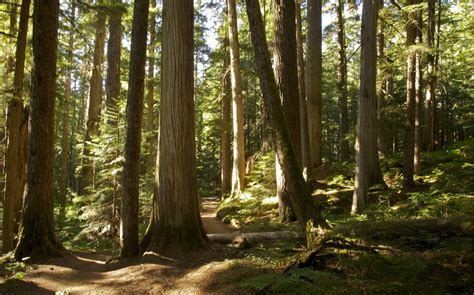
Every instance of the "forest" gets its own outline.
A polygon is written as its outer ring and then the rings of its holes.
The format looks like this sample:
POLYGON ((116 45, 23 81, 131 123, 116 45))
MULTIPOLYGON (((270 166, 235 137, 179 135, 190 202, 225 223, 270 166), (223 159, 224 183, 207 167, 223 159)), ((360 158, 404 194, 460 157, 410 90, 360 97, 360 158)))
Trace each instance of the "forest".
POLYGON ((9 0, 0 0, 0 263, 0 294, 474 294, 474 2, 457 0, 9 0))

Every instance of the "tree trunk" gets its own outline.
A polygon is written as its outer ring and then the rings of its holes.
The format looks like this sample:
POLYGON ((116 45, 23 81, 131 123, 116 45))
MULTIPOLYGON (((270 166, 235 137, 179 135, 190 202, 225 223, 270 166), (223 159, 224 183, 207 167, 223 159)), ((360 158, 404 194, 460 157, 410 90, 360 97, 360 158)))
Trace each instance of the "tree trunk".
POLYGON ((327 224, 320 212, 318 207, 311 196, 311 192, 302 175, 297 155, 291 141, 288 128, 281 104, 271 62, 270 54, 265 36, 265 30, 259 5, 258 0, 246 0, 246 5, 255 59, 257 70, 259 76, 261 89, 263 94, 265 110, 272 128, 272 135, 279 161, 289 188, 291 202, 296 216, 303 230, 306 229, 307 221, 312 221, 314 226, 318 225, 327 226, 327 224))
MULTIPOLYGON (((421 172, 421 168, 420 157, 422 146, 422 134, 423 118, 423 114, 422 77, 422 53, 417 48, 415 59, 415 107, 416 111, 415 116, 415 130, 414 165, 414 172, 419 176, 421 172)), ((422 28, 423 22, 422 15, 422 11, 423 10, 419 9, 416 14, 416 35, 415 44, 419 46, 422 45, 422 28)))
POLYGON ((344 18, 343 12, 344 10, 344 4, 343 0, 337 0, 337 33, 339 49, 338 76, 337 86, 338 88, 338 97, 339 119, 339 136, 340 160, 347 161, 349 160, 349 145, 346 136, 349 130, 347 99, 347 69, 346 48, 345 41, 344 18))
POLYGON ((163 0, 163 7, 164 14, 163 25, 161 88, 159 158, 157 181, 154 199, 154 205, 152 221, 142 242, 141 246, 160 253, 177 254, 200 249, 207 246, 207 240, 199 213, 199 206, 197 194, 196 160, 194 120, 193 57, 193 0, 163 0))
MULTIPOLYGON (((81 195, 91 193, 94 181, 94 177, 93 172, 94 168, 94 164, 91 158, 91 143, 92 137, 98 133, 100 120, 100 112, 102 96, 102 69, 103 63, 106 32, 106 18, 102 9, 99 9, 97 13, 96 28, 96 35, 93 62, 93 67, 90 82, 90 92, 87 113, 87 117, 84 136, 83 158, 81 178, 78 193, 81 195)), ((103 4, 103 0, 98 0, 99 5, 103 4)))
POLYGON ((32 84, 30 102, 31 107, 30 126, 30 136, 28 152, 28 161, 27 184, 25 192, 25 202, 18 241, 14 255, 17 260, 28 257, 33 259, 57 255, 62 248, 55 235, 53 212, 53 180, 54 158, 54 121, 55 87, 57 52, 57 40, 59 9, 59 0, 35 0, 33 16, 33 55, 35 67, 32 74, 32 84))
POLYGON ((156 20, 157 14, 156 10, 157 6, 156 0, 151 0, 150 3, 153 10, 150 14, 149 24, 149 28, 150 40, 148 50, 148 80, 146 85, 147 89, 146 100, 147 109, 146 118, 147 136, 146 140, 147 144, 147 159, 148 167, 147 171, 153 171, 155 155, 154 134, 155 129, 154 122, 154 94, 155 74, 154 76, 155 68, 155 61, 156 57, 155 53, 156 45, 156 20))
POLYGON ((142 120, 144 103, 144 92, 147 38, 149 4, 149 0, 136 0, 134 5, 131 44, 129 82, 127 98, 127 110, 126 115, 127 123, 124 152, 125 156, 123 175, 123 192, 121 206, 121 224, 120 228, 121 246, 121 257, 133 257, 139 255, 138 236, 139 194, 139 170, 142 120))
POLYGON ((306 87, 307 105, 309 132, 309 136, 311 156, 311 173, 322 164, 321 148, 322 126, 322 31, 321 0, 308 0, 307 15, 308 22, 307 35, 306 87))
MULTIPOLYGON (((73 27, 71 29, 69 39, 67 58, 67 67, 65 91, 65 97, 64 102, 65 106, 63 116, 63 126, 61 142, 61 160, 59 190, 59 199, 61 218, 64 218, 68 184, 68 169, 69 147, 70 138, 69 129, 71 91, 71 87, 73 64, 74 31, 73 27)), ((75 18, 75 1, 71 1, 71 21, 74 22, 75 18)))
POLYGON ((361 213, 365 208, 368 198, 368 191, 371 184, 370 161, 370 153, 374 152, 374 146, 377 153, 376 144, 376 68, 376 46, 378 1, 364 0, 362 12, 361 45, 360 87, 359 92, 356 143, 355 149, 356 153, 355 183, 352 206, 352 214, 361 213))
POLYGON ((298 79, 299 98, 300 120, 301 144, 302 166, 304 172, 305 169, 308 175, 308 170, 311 165, 311 159, 309 139, 308 121, 307 104, 306 98, 305 79, 305 70, 303 48, 302 23, 301 16, 301 6, 300 1, 302 0, 297 0, 296 3, 295 13, 296 23, 296 33, 297 55, 298 79))
POLYGON ((229 46, 229 41, 227 36, 226 36, 223 43, 224 51, 223 74, 223 88, 221 102, 221 184, 222 196, 228 195, 231 191, 232 179, 232 166, 231 143, 232 125, 230 109, 231 107, 231 82, 229 70, 230 63, 229 46))
POLYGON ((427 30, 428 46, 429 49, 427 57, 427 64, 428 77, 425 101, 425 128, 423 134, 425 148, 429 151, 434 150, 434 113, 436 97, 435 94, 436 84, 435 61, 435 52, 434 54, 436 20, 435 17, 436 12, 435 7, 435 0, 428 0, 428 26, 427 30))
POLYGON ((28 113, 24 106, 22 97, 25 59, 30 6, 30 0, 23 0, 21 8, 19 30, 17 40, 16 54, 13 91, 14 97, 8 104, 7 109, 7 116, 6 120, 7 132, 6 165, 5 170, 6 176, 2 234, 3 242, 3 252, 8 252, 12 250, 14 246, 14 235, 18 232, 18 228, 20 220, 23 196, 26 178, 26 163, 28 135, 28 113))
MULTIPOLYGON (((414 158, 415 136, 415 107, 416 109, 415 100, 415 82, 416 76, 415 72, 416 54, 412 47, 415 43, 416 33, 416 26, 415 21, 416 17, 416 13, 409 13, 408 22, 406 26, 406 35, 407 33, 406 46, 408 51, 407 64, 407 87, 406 102, 407 106, 405 124, 404 159, 404 188, 407 189, 414 186, 414 158)), ((418 0, 407 0, 407 5, 411 5, 416 4, 418 0)))
POLYGON ((232 193, 239 193, 245 188, 245 163, 244 140, 243 112, 242 91, 241 81, 240 60, 238 35, 237 24, 237 16, 235 0, 227 0, 230 47, 230 55, 232 90, 232 105, 233 127, 233 159, 232 182, 232 193))
MULTIPOLYGON (((280 98, 282 103, 283 111, 290 134, 290 139, 296 155, 298 162, 301 163, 301 152, 300 113, 299 104, 298 81, 296 41, 295 0, 274 0, 273 5, 275 44, 274 58, 275 66, 275 76, 280 98)), ((296 218, 292 211, 289 195, 288 183, 283 173, 280 165, 278 165, 279 160, 277 159, 276 171, 277 175, 277 193, 279 201, 279 214, 281 222, 292 221, 296 218)))

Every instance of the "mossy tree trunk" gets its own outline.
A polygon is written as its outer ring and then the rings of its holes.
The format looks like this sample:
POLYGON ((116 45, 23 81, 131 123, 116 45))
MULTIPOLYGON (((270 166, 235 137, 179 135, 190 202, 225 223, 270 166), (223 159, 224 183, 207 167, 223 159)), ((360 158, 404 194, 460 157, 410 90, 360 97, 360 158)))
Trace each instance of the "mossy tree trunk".
POLYGON ((56 65, 57 59, 59 4, 59 0, 35 0, 33 16, 33 55, 35 67, 32 76, 32 84, 30 102, 31 109, 30 120, 30 136, 28 154, 27 186, 25 192, 25 200, 18 241, 14 254, 15 258, 19 260, 25 257, 38 258, 59 255, 62 248, 55 235, 53 212, 54 129, 55 84, 56 74, 56 65))

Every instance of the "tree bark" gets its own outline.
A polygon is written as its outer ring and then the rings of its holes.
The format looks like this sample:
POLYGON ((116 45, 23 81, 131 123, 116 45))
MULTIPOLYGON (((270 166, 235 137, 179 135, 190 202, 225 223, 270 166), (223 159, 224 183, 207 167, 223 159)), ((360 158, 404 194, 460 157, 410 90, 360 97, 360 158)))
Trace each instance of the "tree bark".
MULTIPOLYGON (((298 161, 301 165, 301 152, 300 113, 299 104, 298 81, 296 41, 295 0, 274 0, 273 5, 275 44, 274 58, 275 66, 275 77, 283 109, 283 113, 290 133, 290 139, 298 161)), ((288 184, 283 173, 277 155, 277 160, 276 171, 277 193, 279 201, 279 213, 280 221, 284 222, 291 221, 295 219, 291 205, 288 184)))
POLYGON ((314 226, 320 225, 328 227, 325 219, 322 217, 318 207, 312 198, 310 190, 302 175, 297 155, 291 141, 288 128, 281 104, 271 62, 270 54, 265 36, 265 30, 259 5, 258 0, 246 0, 246 7, 248 16, 256 66, 259 77, 261 89, 263 94, 265 110, 272 128, 272 137, 274 142, 277 155, 290 191, 290 197, 294 212, 303 230, 306 229, 307 223, 311 220, 314 226))
MULTIPOLYGON (((82 195, 90 193, 94 182, 94 164, 91 158, 91 143, 92 137, 98 133, 100 120, 102 93, 102 69, 104 56, 104 52, 106 29, 106 18, 103 9, 99 9, 97 12, 95 44, 93 62, 93 67, 90 82, 90 92, 87 113, 87 117, 84 135, 83 157, 82 170, 78 194, 82 195)), ((104 0, 98 0, 97 2, 100 6, 104 0)))
POLYGON ((35 0, 33 16, 33 55, 35 67, 32 74, 32 84, 30 102, 31 109, 30 124, 30 136, 28 152, 28 161, 27 184, 25 192, 25 203, 21 223, 18 242, 14 255, 17 260, 28 257, 33 259, 58 255, 62 248, 55 235, 53 213, 53 180, 54 158, 54 116, 56 65, 57 57, 59 5, 59 0, 35 0))
MULTIPOLYGON (((422 54, 418 48, 415 54, 415 111, 416 109, 415 118, 415 130, 414 165, 414 170, 415 174, 420 175, 421 171, 421 166, 420 157, 422 146, 422 135, 423 117, 423 98, 422 83, 423 85, 422 76, 423 78, 422 69, 422 54)), ((418 46, 422 44, 422 28, 423 22, 422 15, 422 11, 420 8, 416 13, 416 33, 415 44, 418 46)))
MULTIPOLYGON (((416 109, 415 100, 415 82, 416 76, 415 72, 416 54, 412 47, 415 43, 416 33, 416 26, 415 22, 416 18, 416 14, 412 12, 408 17, 408 21, 406 27, 406 46, 408 51, 407 62, 407 87, 406 102, 407 106, 405 124, 404 158, 404 188, 407 189, 414 186, 414 159, 415 137, 415 107, 416 109)), ((407 0, 407 5, 417 4, 417 0, 407 0)))
POLYGON ((141 246, 147 249, 164 254, 174 255, 207 247, 207 240, 199 212, 199 206, 197 194, 196 159, 194 122, 193 55, 194 44, 193 35, 193 0, 163 0, 163 27, 160 118, 160 130, 156 189, 154 199, 154 206, 152 220, 141 246))
POLYGON ((321 148, 322 126, 322 31, 321 0, 308 0, 307 15, 308 23, 307 36, 306 90, 309 133, 310 148, 311 154, 311 173, 322 164, 321 148))
POLYGON ((427 150, 430 151, 434 150, 434 113, 436 98, 435 93, 436 85, 435 62, 435 53, 434 53, 436 22, 436 17, 435 0, 428 0, 428 26, 427 31, 428 47, 429 49, 427 57, 427 67, 428 77, 425 101, 425 129, 423 134, 424 140, 424 144, 427 150))
POLYGON ((303 48, 302 23, 301 16, 301 0, 297 0, 295 9, 296 27, 297 60, 298 74, 299 103, 300 115, 301 148, 302 164, 303 171, 305 169, 308 176, 308 170, 311 165, 311 158, 309 138, 308 121, 306 94, 305 83, 306 83, 305 76, 305 70, 303 48))
POLYGON ((243 109, 242 94, 239 47, 237 23, 237 16, 235 0, 227 0, 229 30, 230 48, 230 55, 232 90, 232 106, 233 128, 233 159, 232 182, 232 194, 239 193, 245 188, 245 161, 244 142, 243 109))
POLYGON ((347 68, 346 49, 345 40, 344 17, 343 10, 344 12, 344 4, 343 0, 337 0, 337 4, 336 8, 337 12, 337 36, 339 48, 338 77, 337 77, 339 117, 339 145, 340 151, 339 156, 340 160, 347 161, 349 160, 349 145, 346 136, 349 131, 349 129, 347 99, 347 68))
POLYGON ((139 171, 141 136, 141 130, 144 102, 144 92, 147 38, 149 4, 149 0, 137 0, 134 4, 131 44, 129 82, 127 98, 127 124, 125 140, 125 159, 123 173, 123 192, 121 206, 121 224, 120 228, 121 246, 121 257, 136 257, 139 253, 138 236, 139 194, 139 171))
POLYGON ((231 82, 229 70, 230 70, 229 40, 227 36, 225 36, 223 44, 224 55, 223 68, 223 88, 221 102, 221 192, 223 197, 231 192, 232 178, 232 170, 231 139, 232 132, 231 107, 231 101, 232 97, 231 88, 231 82))
POLYGON ((352 214, 361 213, 365 208, 368 198, 368 191, 371 184, 370 161, 370 154, 377 151, 376 144, 376 75, 376 46, 378 1, 364 0, 362 11, 361 46, 360 82, 358 106, 356 143, 355 147, 356 153, 355 183, 352 206, 352 214))
POLYGON ((26 170, 28 135, 28 111, 23 105, 23 100, 22 95, 27 38, 30 4, 30 0, 24 0, 21 7, 19 28, 17 40, 13 92, 13 99, 8 103, 6 123, 7 129, 6 168, 5 169, 6 176, 2 234, 3 242, 3 252, 10 252, 14 247, 14 235, 18 232, 18 228, 21 216, 21 210, 24 190, 26 179, 26 170))
POLYGON ((146 116, 147 138, 146 140, 147 144, 147 159, 148 167, 147 171, 153 171, 155 155, 154 134, 155 129, 154 122, 154 99, 155 77, 155 63, 156 55, 155 57, 156 41, 156 30, 157 4, 156 0, 151 0, 150 2, 153 12, 150 12, 149 27, 150 40, 148 50, 148 80, 146 85, 147 89, 146 98, 147 111, 146 116))

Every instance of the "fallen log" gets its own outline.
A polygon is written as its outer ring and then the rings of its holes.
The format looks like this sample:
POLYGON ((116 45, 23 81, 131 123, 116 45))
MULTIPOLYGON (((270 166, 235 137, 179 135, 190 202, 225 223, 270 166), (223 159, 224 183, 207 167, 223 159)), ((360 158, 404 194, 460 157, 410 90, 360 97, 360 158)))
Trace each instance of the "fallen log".
MULTIPOLYGON (((241 248, 240 243, 248 243, 251 245, 273 241, 281 239, 290 240, 298 240, 304 238, 303 234, 299 232, 289 231, 277 231, 275 232, 257 232, 245 233, 237 232, 225 234, 208 234, 208 239, 212 242, 222 244, 228 244, 237 245, 238 248, 241 248)), ((249 246, 244 247, 248 248, 249 246)))

